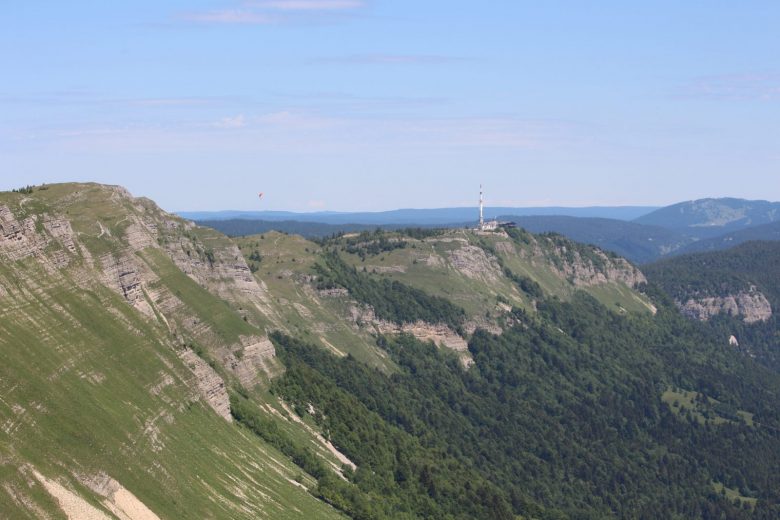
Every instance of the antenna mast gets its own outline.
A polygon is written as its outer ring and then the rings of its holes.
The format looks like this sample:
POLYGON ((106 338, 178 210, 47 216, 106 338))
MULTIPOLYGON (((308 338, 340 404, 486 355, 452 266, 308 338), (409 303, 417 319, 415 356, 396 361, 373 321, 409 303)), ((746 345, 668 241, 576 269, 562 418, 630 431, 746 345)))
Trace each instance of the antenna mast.
POLYGON ((484 226, 484 215, 483 208, 484 204, 483 197, 483 190, 482 185, 480 185, 480 189, 479 210, 479 230, 483 230, 484 226))

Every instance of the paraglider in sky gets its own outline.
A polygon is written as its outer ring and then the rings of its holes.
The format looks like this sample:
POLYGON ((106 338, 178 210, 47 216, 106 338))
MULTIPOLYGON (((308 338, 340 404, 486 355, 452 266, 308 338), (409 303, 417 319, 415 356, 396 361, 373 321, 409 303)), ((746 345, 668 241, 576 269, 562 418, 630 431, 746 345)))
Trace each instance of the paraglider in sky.
POLYGON ((261 191, 258 195, 259 199, 261 199, 262 200, 264 196, 264 193, 262 192, 261 191))

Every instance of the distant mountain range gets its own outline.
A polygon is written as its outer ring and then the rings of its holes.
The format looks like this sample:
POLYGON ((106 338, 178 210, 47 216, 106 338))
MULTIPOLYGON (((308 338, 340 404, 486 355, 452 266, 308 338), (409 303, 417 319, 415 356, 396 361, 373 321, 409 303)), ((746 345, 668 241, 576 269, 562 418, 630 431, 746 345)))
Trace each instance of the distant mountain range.
MULTIPOLYGON (((555 232, 576 241, 592 244, 625 257, 636 263, 648 263, 659 259, 692 252, 722 250, 747 241, 758 240, 780 240, 780 203, 729 198, 711 198, 684 202, 661 208, 636 206, 572 208, 560 207, 534 208, 486 208, 485 217, 513 221, 532 232, 555 232)), ((406 227, 465 227, 476 221, 474 208, 444 208, 440 209, 407 209, 369 213, 339 213, 245 212, 235 211, 213 212, 183 212, 179 214, 232 236, 255 234, 275 230, 311 237, 321 237, 340 232, 351 232, 380 227, 387 229, 406 227)))
MULTIPOLYGON (((236 211, 232 210, 212 212, 179 212, 178 216, 195 221, 213 221, 237 219, 251 220, 313 222, 336 225, 350 224, 375 225, 393 225, 414 226, 449 225, 466 222, 476 222, 478 213, 475 207, 458 207, 454 208, 420 209, 402 209, 378 212, 321 212, 301 213, 281 211, 236 211)), ((522 208, 500 207, 485 207, 485 218, 496 218, 502 215, 560 215, 576 217, 607 218, 622 220, 631 220, 659 209, 651 206, 627 206, 607 207, 596 206, 592 207, 538 207, 522 208)))
POLYGON ((592 244, 621 255, 637 263, 645 263, 664 258, 692 252, 723 250, 748 241, 761 240, 780 240, 780 203, 729 198, 719 198, 684 202, 658 209, 628 222, 614 219, 574 218, 557 216, 545 217, 514 216, 509 219, 534 232, 556 232, 574 240, 592 244))

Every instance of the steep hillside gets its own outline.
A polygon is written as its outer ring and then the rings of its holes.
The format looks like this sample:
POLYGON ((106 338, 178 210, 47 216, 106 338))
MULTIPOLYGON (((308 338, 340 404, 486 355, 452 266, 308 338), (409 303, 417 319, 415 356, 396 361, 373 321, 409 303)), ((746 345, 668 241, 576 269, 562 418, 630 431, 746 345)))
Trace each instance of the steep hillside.
POLYGON ((545 518, 776 518, 780 501, 776 453, 780 453, 779 376, 721 340, 721 331, 682 318, 627 260, 554 234, 534 235, 518 229, 489 233, 460 230, 414 230, 343 235, 316 242, 275 232, 233 240, 163 212, 149 200, 133 198, 122 188, 70 183, 0 194, 0 472, 0 516, 9 518, 132 519, 225 518, 490 519, 545 518))
POLYGON ((687 234, 699 238, 708 238, 780 220, 780 203, 765 201, 754 201, 731 198, 720 198, 718 199, 703 199, 675 204, 655 211, 635 219, 636 223, 661 227, 687 234))
POLYGON ((286 328, 340 355, 351 354, 369 363, 386 369, 392 366, 385 353, 375 347, 375 334, 410 333, 422 340, 432 340, 458 352, 465 364, 471 362, 466 345, 469 337, 478 327, 500 333, 514 307, 532 310, 536 301, 548 296, 569 300, 578 291, 588 292, 616 312, 653 312, 653 304, 633 288, 644 281, 643 275, 626 261, 587 246, 577 245, 558 236, 534 236, 524 232, 479 234, 462 230, 409 230, 405 232, 367 232, 330 239, 317 243, 275 232, 236 239, 258 281, 275 295, 286 328), (422 301, 414 310, 413 300, 422 301), (426 310, 437 309, 435 316, 426 310))
POLYGON ((187 518, 196 510, 201 518, 290 518, 339 517, 333 509, 314 499, 304 488, 314 481, 300 472, 282 453, 232 421, 226 385, 251 385, 263 375, 279 372, 272 346, 259 325, 273 320, 263 315, 265 292, 255 283, 237 249, 210 231, 197 229, 160 211, 149 201, 132 198, 120 188, 91 185, 56 185, 27 194, 0 194, 0 345, 3 361, 0 371, 0 465, 3 474, 0 495, 0 516, 7 518, 187 518), (238 306, 246 310, 246 321, 232 309, 238 306))

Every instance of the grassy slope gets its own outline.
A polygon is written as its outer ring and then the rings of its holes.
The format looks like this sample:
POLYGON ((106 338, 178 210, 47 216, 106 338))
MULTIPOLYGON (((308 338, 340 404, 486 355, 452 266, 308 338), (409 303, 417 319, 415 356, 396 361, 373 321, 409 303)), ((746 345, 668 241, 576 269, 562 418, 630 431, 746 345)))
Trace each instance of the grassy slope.
POLYGON ((367 364, 389 370, 393 367, 386 354, 376 347, 374 339, 364 332, 354 330, 344 319, 349 307, 343 298, 320 296, 303 281, 306 276, 314 276, 313 266, 318 261, 319 245, 301 237, 272 232, 268 234, 235 239, 248 262, 257 266, 255 277, 268 288, 277 311, 283 318, 283 326, 293 335, 305 338, 341 356, 351 354, 367 364), (258 262, 248 259, 256 250, 262 259, 258 262))
POLYGON ((466 310, 467 314, 472 317, 483 315, 488 309, 492 310, 496 307, 498 295, 515 305, 525 307, 530 303, 509 279, 502 276, 479 278, 472 278, 455 269, 450 262, 450 256, 453 251, 466 245, 474 245, 474 235, 462 230, 454 230, 441 237, 418 240, 403 238, 410 244, 406 248, 367 257, 364 262, 356 255, 345 253, 344 258, 353 265, 370 273, 376 271, 382 276, 386 276, 423 290, 434 295, 446 298, 466 310), (403 271, 385 270, 390 267, 400 267, 403 271))
POLYGON ((609 283, 586 287, 577 287, 551 267, 555 261, 563 261, 551 248, 544 237, 534 237, 534 241, 548 258, 542 259, 531 259, 533 245, 516 242, 501 234, 479 236, 464 230, 451 230, 443 236, 419 240, 403 238, 409 245, 405 248, 370 256, 363 260, 355 254, 341 253, 347 262, 361 269, 365 267, 367 272, 395 279, 435 295, 447 298, 465 309, 472 318, 482 317, 486 311, 493 311, 499 299, 522 308, 530 309, 531 303, 528 296, 519 291, 513 282, 498 272, 496 277, 478 278, 470 277, 453 267, 451 257, 453 251, 466 245, 482 247, 488 252, 495 251, 504 265, 517 275, 529 277, 540 285, 546 294, 569 301, 577 290, 585 290, 610 309, 643 313, 648 312, 649 300, 622 283, 609 283))
MULTIPOLYGON (((204 517, 254 517, 291 518, 330 514, 326 508, 286 480, 299 473, 283 456, 240 429, 215 416, 202 402, 191 402, 192 392, 187 383, 191 377, 159 333, 141 320, 114 294, 82 292, 63 282, 46 290, 46 300, 20 294, 31 287, 17 276, 13 299, 3 301, 0 329, 0 348, 3 352, 1 421, 4 425, 5 462, 13 466, 31 464, 50 477, 64 477, 73 472, 92 474, 104 471, 127 487, 161 517, 182 518, 192 511, 202 511, 204 517), (174 381, 154 395, 153 388, 164 382, 166 373, 174 381), (240 512, 242 506, 255 510, 252 514, 240 512), (238 496, 242 486, 247 497, 238 496), (137 332, 128 335, 128 325, 137 332), (304 514, 295 514, 293 504, 304 514), (225 503, 214 500, 224 496, 225 503)), ((4 281, 13 276, 3 267, 4 281)), ((40 506, 50 508, 44 500, 40 506)))
MULTIPOLYGON (((3 360, 0 369, 0 469, 4 491, 0 491, 0 517, 25 518, 31 505, 57 518, 62 516, 53 500, 30 476, 29 466, 58 480, 98 507, 97 498, 81 485, 73 475, 93 475, 103 471, 120 482, 162 518, 186 518, 196 510, 201 518, 335 518, 340 516, 290 481, 302 474, 286 457, 242 428, 222 420, 197 397, 192 375, 179 361, 167 329, 135 312, 117 295, 96 283, 88 290, 72 281, 69 271, 47 272, 32 258, 0 265, 0 282, 6 293, 0 300, 0 350, 3 360)), ((121 243, 99 236, 101 223, 114 237, 121 236, 124 200, 110 200, 99 186, 55 186, 27 198, 21 209, 28 214, 52 213, 61 200, 77 190, 95 190, 86 200, 91 203, 62 207, 93 256, 121 248, 121 243)), ((228 341, 239 334, 257 332, 217 299, 175 269, 172 263, 146 250, 162 280, 196 314, 210 320, 212 332, 228 341)), ((22 196, 2 193, 0 200, 18 212, 22 196)), ((305 485, 313 485, 311 478, 303 476, 305 485)), ((76 258, 79 267, 91 267, 76 258)))

